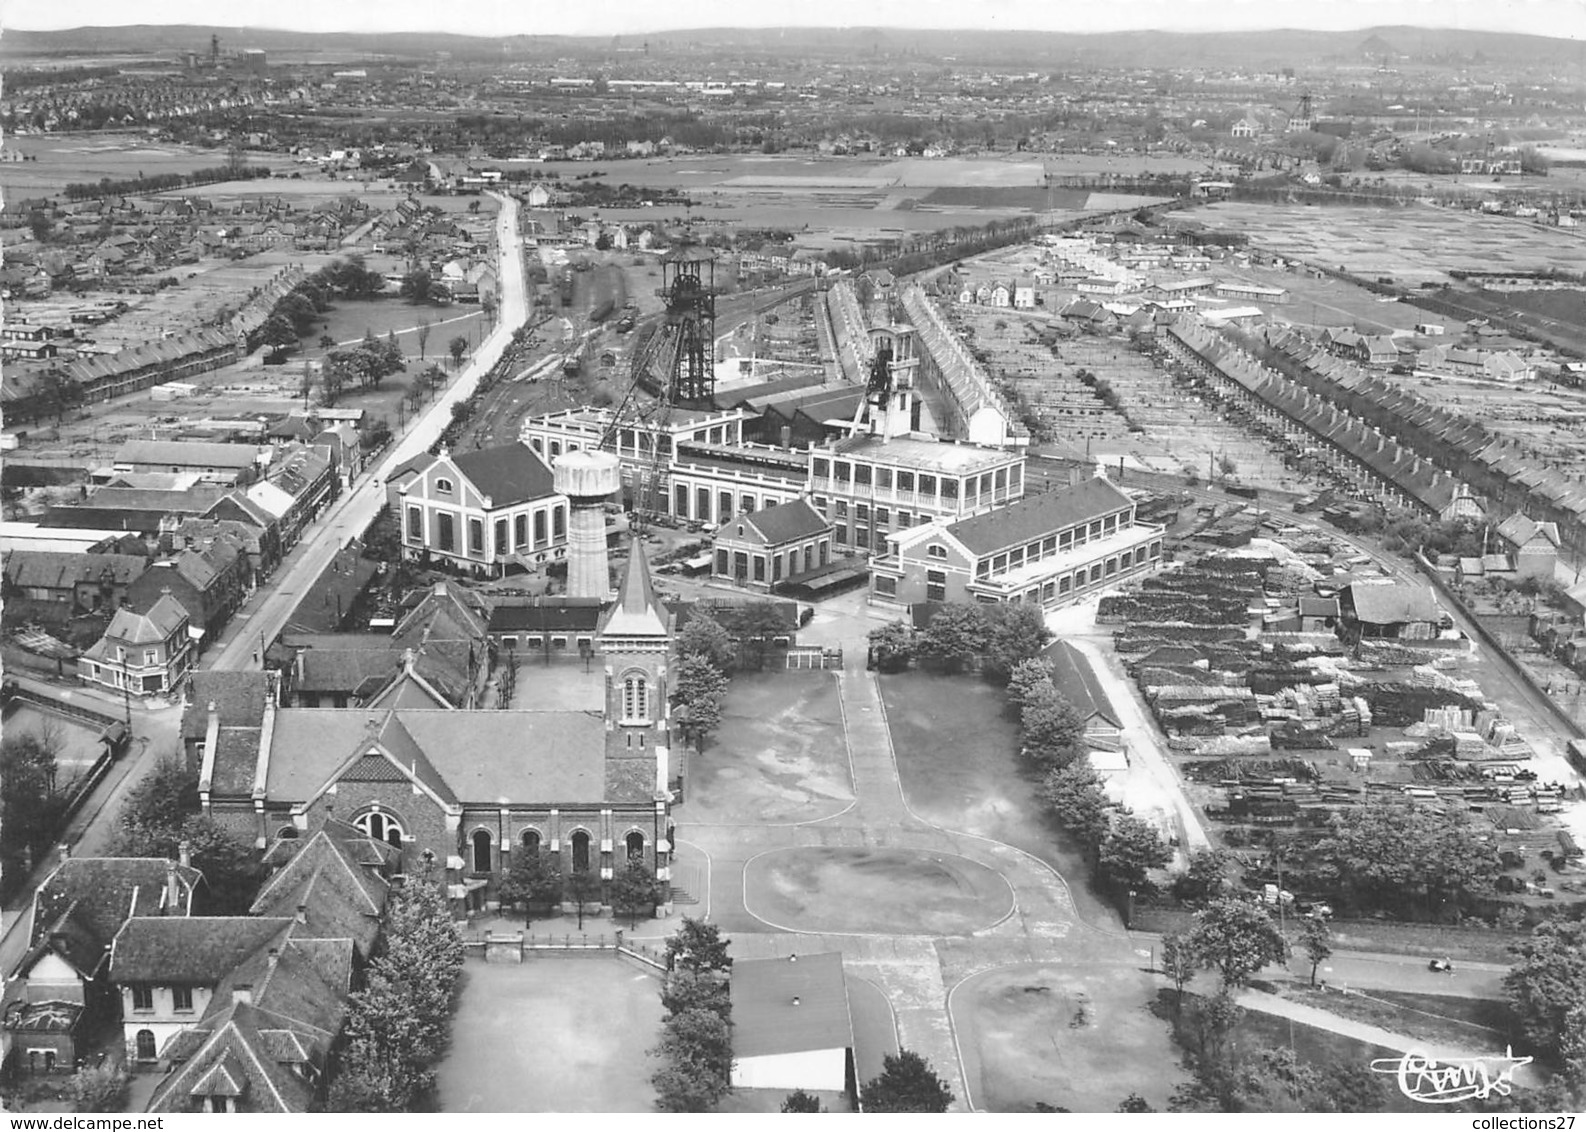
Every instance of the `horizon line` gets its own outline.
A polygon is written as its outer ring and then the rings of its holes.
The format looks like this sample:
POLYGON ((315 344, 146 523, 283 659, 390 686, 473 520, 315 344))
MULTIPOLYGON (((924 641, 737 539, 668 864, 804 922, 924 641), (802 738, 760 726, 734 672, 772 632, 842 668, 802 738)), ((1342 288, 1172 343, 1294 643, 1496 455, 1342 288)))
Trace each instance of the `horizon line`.
MULTIPOLYGON (((1576 34, 1555 35, 1493 27, 1452 26, 1443 24, 1379 23, 1343 28, 1317 27, 1290 24, 1225 27, 1168 26, 1120 27, 1102 29, 1023 27, 990 27, 982 25, 940 26, 890 23, 730 24, 719 23, 643 28, 617 34, 598 32, 514 32, 454 31, 438 27, 396 27, 380 29, 341 28, 335 29, 280 25, 182 21, 152 22, 146 19, 135 22, 78 24, 73 26, 31 27, 10 24, 5 31, 50 34, 142 28, 226 28, 244 31, 316 35, 430 35, 483 40, 518 39, 579 39, 602 40, 721 31, 743 32, 878 31, 925 33, 973 33, 1017 35, 1061 35, 1088 38, 1123 34, 1224 35, 1295 32, 1334 35, 1345 35, 1392 30, 1514 36, 1569 42, 1581 40, 1576 34)), ((4 54, 4 38, 0 35, 0 54, 4 54)))

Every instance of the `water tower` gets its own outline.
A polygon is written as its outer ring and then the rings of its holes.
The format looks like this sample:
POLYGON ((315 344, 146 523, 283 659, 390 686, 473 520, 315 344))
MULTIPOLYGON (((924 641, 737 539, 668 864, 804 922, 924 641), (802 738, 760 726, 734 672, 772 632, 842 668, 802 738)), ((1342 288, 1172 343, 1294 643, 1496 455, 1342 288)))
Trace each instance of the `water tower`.
POLYGON ((569 498, 571 511, 569 516, 567 594, 571 597, 604 600, 608 597, 609 581, 604 504, 621 489, 620 461, 614 453, 596 450, 570 450, 553 460, 553 479, 555 490, 569 498))

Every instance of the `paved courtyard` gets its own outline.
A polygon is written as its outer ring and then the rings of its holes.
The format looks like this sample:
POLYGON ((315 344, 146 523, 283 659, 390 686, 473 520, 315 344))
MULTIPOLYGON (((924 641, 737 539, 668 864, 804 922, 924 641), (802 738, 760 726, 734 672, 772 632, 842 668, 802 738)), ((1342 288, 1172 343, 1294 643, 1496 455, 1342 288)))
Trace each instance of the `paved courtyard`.
POLYGON ((451 1045, 438 1071, 437 1100, 441 1112, 653 1112, 655 1095, 648 1079, 657 1064, 645 1052, 658 1040, 662 1015, 658 979, 609 954, 560 957, 535 955, 522 964, 467 962, 460 1004, 453 1024, 451 1045))

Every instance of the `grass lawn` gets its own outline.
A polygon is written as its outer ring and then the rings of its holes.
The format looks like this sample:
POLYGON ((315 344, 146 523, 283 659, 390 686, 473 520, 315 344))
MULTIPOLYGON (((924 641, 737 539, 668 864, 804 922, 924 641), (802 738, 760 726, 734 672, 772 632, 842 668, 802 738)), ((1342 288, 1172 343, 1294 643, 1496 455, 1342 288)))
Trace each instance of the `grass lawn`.
POLYGON ((1504 1004, 1494 1001, 1376 990, 1368 994, 1345 993, 1329 988, 1312 988, 1298 984, 1279 984, 1274 988, 1285 997, 1329 1012, 1421 1040, 1459 1048, 1498 1048, 1509 1038, 1508 1019, 1504 1004))
POLYGON ((1131 1092, 1136 1092, 1162 1111, 1175 1084, 1188 1076, 1176 1066, 1179 1056, 1168 1028, 1152 1011, 1156 988, 1152 976, 1133 967, 1080 968, 1046 964, 1004 967, 977 974, 954 989, 949 1004, 960 1040, 974 1105, 979 1111, 1030 1112, 1040 1101, 1077 1112, 1110 1112, 1131 1092))
POLYGON ((777 927, 813 931, 948 935, 965 935, 990 926, 1013 910, 1013 894, 1005 879, 988 867, 954 854, 907 850, 804 847, 777 850, 752 858, 745 869, 745 910, 777 927))
POLYGON ((553 958, 536 956, 521 965, 468 960, 450 1046, 437 1074, 437 1103, 440 1112, 653 1112, 655 1093, 648 1080, 656 1065, 645 1053, 658 1039, 662 1012, 657 979, 609 956, 553 958))
POLYGON ((1032 853, 1061 872, 1069 880, 1079 914, 1090 923, 1121 924, 1113 907, 1091 893, 1086 883, 1089 867, 1035 800, 1038 779, 1019 762, 1016 720, 1004 708, 1004 692, 974 675, 944 676, 914 671, 879 678, 904 793, 911 808, 921 817, 943 827, 993 838, 1032 853))
POLYGON ((730 683, 721 725, 703 753, 689 755, 684 804, 678 810, 680 823, 787 823, 811 820, 837 813, 854 799, 834 675, 818 671, 738 674, 730 683))
POLYGON ((433 361, 450 366, 449 341, 459 335, 469 337, 476 345, 489 323, 478 305, 454 304, 444 306, 413 304, 399 298, 337 299, 324 315, 327 325, 303 340, 304 351, 310 356, 320 355, 317 340, 321 334, 328 334, 340 345, 356 344, 370 330, 383 341, 388 331, 395 330, 399 344, 410 359, 409 368, 420 367, 433 361), (419 359, 418 328, 427 321, 431 326, 423 363, 419 359))

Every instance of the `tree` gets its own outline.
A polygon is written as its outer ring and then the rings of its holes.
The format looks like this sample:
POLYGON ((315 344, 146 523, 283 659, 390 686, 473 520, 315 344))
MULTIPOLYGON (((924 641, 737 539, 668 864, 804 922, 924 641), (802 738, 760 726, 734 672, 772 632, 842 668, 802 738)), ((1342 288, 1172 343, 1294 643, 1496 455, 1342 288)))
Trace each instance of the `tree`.
POLYGON ((41 375, 38 387, 38 401, 44 414, 53 413, 58 424, 62 423, 66 414, 84 402, 86 396, 81 385, 70 377, 66 371, 53 365, 41 375))
POLYGON ((1175 1019, 1181 1015, 1185 987, 1191 982, 1199 969, 1198 957, 1189 937, 1182 933, 1170 933, 1163 936, 1160 950, 1162 970, 1173 982, 1175 989, 1175 1019))
POLYGON ((563 887, 563 880, 557 864, 542 853, 531 853, 526 849, 514 854, 512 868, 500 885, 499 898, 503 904, 522 906, 526 927, 530 924, 533 907, 554 904, 559 900, 563 887))
POLYGON ((664 1063, 651 1079, 658 1094, 658 1105, 665 1112, 708 1112, 730 1089, 732 1050, 729 1023, 711 1010, 691 1009, 669 1017, 665 1022, 660 1043, 650 1053, 664 1063))
POLYGON ((1098 876, 1103 883, 1117 890, 1145 890, 1150 887, 1149 870, 1166 866, 1173 856, 1171 850, 1155 826, 1131 813, 1126 812, 1117 816, 1099 846, 1097 861, 1098 876))
POLYGON ((730 1021, 731 1007, 730 985, 724 973, 717 971, 697 971, 684 967, 679 967, 667 972, 661 993, 662 1005, 668 1016, 695 1009, 705 1009, 713 1012, 730 1021))
POLYGON ((57 792, 58 756, 62 739, 57 729, 46 728, 36 731, 7 735, 0 745, 0 855, 8 894, 27 879, 24 864, 37 862, 53 843, 65 815, 65 798, 57 792))
POLYGON ((677 636, 676 645, 679 659, 698 657, 703 659, 723 674, 729 674, 733 669, 736 651, 726 630, 714 619, 703 613, 693 614, 677 636))
POLYGON ((1021 714, 1021 723, 1023 734, 1023 754, 1036 763, 1050 767, 1063 767, 1075 761, 1083 751, 1084 724, 1071 704, 1049 683, 1032 687, 1021 714))
POLYGON ((710 971, 727 972, 732 967, 732 960, 728 952, 729 940, 723 939, 717 926, 698 919, 685 917, 677 930, 668 939, 666 945, 667 966, 669 970, 683 968, 697 972, 710 971))
POLYGON ((796 1089, 785 1097, 780 1107, 780 1113, 823 1113, 827 1111, 816 1096, 810 1094, 801 1089, 796 1089))
POLYGON ((462 358, 468 349, 469 343, 465 336, 460 335, 452 338, 449 343, 449 351, 453 361, 454 367, 460 365, 462 358))
POLYGON ((1109 804, 1101 788, 1101 780, 1086 758, 1080 758, 1047 773, 1040 789, 1040 796, 1061 826, 1071 834, 1085 852, 1094 852, 1106 834, 1109 804))
POLYGON ((946 1112, 955 1099, 951 1089, 935 1072, 926 1060, 913 1051, 901 1048, 898 1054, 884 1056, 882 1073, 865 1085, 862 1091, 864 1109, 868 1112, 904 1112, 937 1113, 946 1112))
POLYGON ((388 330, 388 334, 380 349, 380 358, 384 372, 382 376, 404 371, 406 367, 406 359, 396 337, 394 330, 388 330))
POLYGON ((267 319, 260 330, 260 341, 269 348, 272 354, 277 354, 298 343, 299 337, 291 322, 283 315, 276 314, 267 319))
POLYGON ((1304 919, 1301 929, 1301 941, 1311 965, 1310 976, 1310 986, 1315 987, 1318 967, 1332 955, 1331 932, 1326 918, 1320 915, 1311 915, 1304 919))
POLYGON ((431 323, 426 319, 420 321, 416 333, 417 340, 420 348, 421 357, 421 361, 424 359, 432 327, 431 323))
POLYGON ((1233 861, 1232 853, 1225 849, 1213 847, 1198 850, 1190 856, 1185 872, 1175 877, 1172 887, 1174 897, 1184 902, 1196 902, 1214 899, 1224 894, 1229 886, 1227 871, 1233 861))
POLYGON ((78 1113, 120 1113, 125 1109, 130 1089, 130 1076, 120 1064, 108 1063, 101 1066, 81 1069, 70 1079, 68 1087, 73 1103, 73 1110, 78 1113))
POLYGON ((1190 934, 1190 945, 1203 963, 1218 970, 1225 990, 1245 986, 1253 975, 1269 964, 1285 960, 1289 954, 1289 944, 1265 907, 1246 900, 1226 896, 1213 902, 1196 916, 1194 928, 1190 934))
POLYGON ((1430 912, 1450 900, 1463 902, 1491 891, 1501 866, 1491 839, 1480 831, 1462 810, 1445 816, 1402 804, 1358 806, 1333 816, 1327 836, 1316 844, 1310 856, 1318 878, 1332 884, 1342 901, 1376 907, 1400 906, 1406 896, 1422 896, 1430 912))
POLYGON ((1586 1047, 1574 1050, 1586 1031, 1586 941, 1586 922, 1549 919, 1535 926, 1529 938, 1511 948, 1519 961, 1503 980, 1511 1013, 1528 1043, 1546 1055, 1563 1061, 1586 1054, 1586 1047))
POLYGON ((629 917, 630 927, 636 927, 638 916, 652 914, 659 898, 657 883, 654 875, 641 859, 632 859, 621 873, 617 875, 613 883, 611 897, 615 908, 625 910, 629 917))
POLYGON ((598 900, 601 894, 601 878, 591 869, 586 867, 581 869, 576 868, 569 874, 566 887, 567 899, 575 904, 578 928, 581 932, 584 925, 585 906, 598 900))
POLYGON ((990 678, 1006 682, 1019 664, 1036 659, 1051 641, 1053 635, 1046 625, 1044 616, 1038 606, 1021 603, 1002 607, 1000 614, 992 621, 984 671, 990 678))
POLYGON ((984 652, 988 643, 989 627, 986 615, 978 605, 950 604, 938 609, 917 639, 919 653, 938 659, 947 673, 960 672, 971 658, 984 652))
POLYGON ((695 655, 683 658, 677 664, 674 680, 673 703, 680 708, 676 725, 683 738, 701 750, 709 737, 720 724, 727 683, 726 679, 716 667, 703 657, 695 655))
POLYGON ((1137 1093, 1130 1092, 1118 1105, 1115 1111, 1119 1113, 1156 1113, 1156 1109, 1137 1093))
POLYGON ((1019 662, 1009 673, 1007 692, 1008 704, 1020 714, 1042 684, 1051 686, 1051 664, 1041 658, 1035 657, 1019 662))
POLYGON ((883 673, 892 674, 907 670, 917 652, 915 635, 907 622, 892 621, 868 631, 867 637, 871 660, 877 670, 883 673))
POLYGON ((321 334, 318 339, 318 346, 323 351, 330 351, 337 345, 336 340, 328 334, 321 334))
POLYGON ((408 272, 403 276, 399 289, 399 296, 413 303, 421 303, 430 300, 432 292, 432 278, 427 270, 420 268, 408 272))

